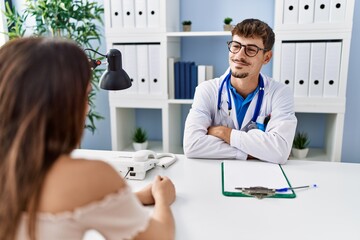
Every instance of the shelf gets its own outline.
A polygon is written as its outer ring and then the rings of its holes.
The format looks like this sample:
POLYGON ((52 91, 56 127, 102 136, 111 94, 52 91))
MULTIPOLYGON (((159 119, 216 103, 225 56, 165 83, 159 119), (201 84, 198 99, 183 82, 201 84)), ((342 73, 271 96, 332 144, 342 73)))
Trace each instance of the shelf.
POLYGON ((168 37, 200 37, 217 36, 231 36, 231 32, 229 31, 198 31, 196 32, 169 32, 165 35, 168 37))
POLYGON ((280 24, 277 26, 275 26, 276 32, 276 34, 281 31, 292 33, 290 32, 303 33, 307 33, 316 31, 322 34, 333 33, 347 32, 351 32, 352 30, 352 24, 350 25, 346 23, 321 23, 313 24, 315 23, 310 23, 308 24, 280 24))
POLYGON ((324 151, 323 149, 317 148, 310 148, 307 157, 304 159, 296 159, 292 156, 290 156, 289 160, 303 160, 320 161, 329 161, 330 158, 329 157, 324 151))
POLYGON ((193 102, 193 99, 169 99, 168 102, 170 104, 190 104, 190 106, 193 102))
MULTIPOLYGON (((295 97, 295 112, 314 113, 344 113, 345 111, 346 100, 342 98, 335 98, 315 97, 295 97)), ((193 99, 169 99, 168 102, 170 104, 187 104, 191 105, 193 103, 193 99)))
POLYGON ((345 113, 345 108, 346 102, 345 98, 340 98, 332 97, 334 98, 326 97, 296 97, 294 98, 295 104, 295 112, 319 113, 345 113))
MULTIPOLYGON (((149 140, 147 149, 150 150, 157 152, 155 153, 162 152, 163 152, 162 142, 160 141, 150 141, 149 140)), ((121 151, 127 151, 131 152, 135 151, 132 145, 130 145, 126 147, 121 151)))

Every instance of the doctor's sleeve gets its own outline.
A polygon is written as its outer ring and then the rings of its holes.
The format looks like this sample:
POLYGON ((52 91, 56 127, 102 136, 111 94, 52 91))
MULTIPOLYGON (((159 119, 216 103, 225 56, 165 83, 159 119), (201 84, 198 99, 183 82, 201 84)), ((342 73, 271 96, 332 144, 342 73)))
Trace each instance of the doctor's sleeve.
POLYGON ((212 126, 216 109, 217 97, 217 88, 210 84, 214 84, 209 81, 203 83, 196 88, 196 90, 193 103, 186 120, 184 130, 183 146, 185 155, 190 158, 225 159, 247 159, 247 154, 223 141, 223 140, 207 134, 208 130, 208 127, 212 126))
POLYGON ((278 86, 278 88, 269 95, 267 100, 267 104, 271 104, 271 117, 265 132, 257 129, 251 130, 247 132, 233 130, 230 139, 230 144, 235 147, 242 150, 248 154, 264 161, 280 164, 286 163, 290 153, 297 124, 297 120, 295 116, 294 107, 294 99, 290 88, 286 86, 278 86))

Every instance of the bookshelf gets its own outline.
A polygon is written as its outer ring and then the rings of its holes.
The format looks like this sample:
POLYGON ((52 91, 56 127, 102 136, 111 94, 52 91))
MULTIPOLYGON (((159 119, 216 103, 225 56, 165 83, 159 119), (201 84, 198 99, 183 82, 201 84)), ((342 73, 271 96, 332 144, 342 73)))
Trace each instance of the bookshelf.
POLYGON ((273 60, 273 77, 289 85, 293 88, 295 99, 295 113, 320 113, 326 116, 324 143, 324 149, 310 149, 308 159, 337 161, 341 161, 341 156, 344 120, 346 97, 346 88, 349 57, 353 18, 354 0, 321 0, 315 1, 301 0, 297 1, 291 0, 275 0, 275 24, 274 29, 276 37, 273 60), (299 56, 304 49, 309 52, 304 62, 299 56), (332 56, 336 49, 331 47, 336 45, 341 47, 338 56, 332 56), (307 72, 303 74, 303 69, 297 67, 302 60, 307 72), (301 79, 308 85, 304 88, 306 92, 301 91, 301 79), (282 58, 289 59, 288 63, 282 62, 282 58), (294 46, 295 51, 291 50, 290 44, 294 46), (294 69, 289 63, 295 62, 294 69), (334 60, 335 64, 331 65, 330 61, 334 60), (329 71, 338 67, 337 71, 329 71), (300 48, 303 44, 307 48, 300 48), (293 69, 289 73, 286 69, 293 69), (302 73, 305 77, 301 77, 302 73))

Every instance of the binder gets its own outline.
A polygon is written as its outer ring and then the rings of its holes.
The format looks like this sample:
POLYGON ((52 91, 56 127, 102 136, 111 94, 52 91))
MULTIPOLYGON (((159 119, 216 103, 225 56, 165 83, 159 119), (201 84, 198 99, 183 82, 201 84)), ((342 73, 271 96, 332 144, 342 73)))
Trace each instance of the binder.
POLYGON ((314 22, 317 23, 322 23, 329 22, 330 10, 330 0, 317 0, 315 1, 315 5, 314 22))
POLYGON ((205 81, 206 79, 206 66, 204 65, 198 65, 198 81, 197 85, 198 85, 205 81))
POLYGON ((185 83, 184 81, 185 89, 185 94, 184 98, 186 99, 190 99, 191 97, 191 66, 195 64, 194 62, 186 62, 185 65, 185 83))
POLYGON ((312 23, 314 20, 314 1, 316 0, 299 0, 299 23, 302 24, 312 23))
POLYGON ((295 64, 295 53, 296 48, 295 47, 295 43, 291 42, 293 43, 282 43, 281 48, 281 55, 280 76, 280 82, 281 82, 287 85, 294 91, 294 84, 295 64))
MULTIPOLYGON (((273 189, 277 189, 281 188, 292 187, 281 165, 257 161, 238 161, 226 160, 221 163, 222 189, 222 193, 224 196, 235 197, 253 197, 243 193, 242 191, 234 189, 237 187, 265 187, 273 189)), ((277 193, 269 198, 295 198, 296 196, 295 192, 292 189, 284 193, 277 193)))
POLYGON ((326 52, 325 69, 324 92, 323 96, 326 97, 335 97, 338 95, 339 79, 341 60, 341 42, 330 42, 326 43, 326 52))
POLYGON ((194 98, 195 90, 197 86, 198 80, 198 69, 197 65, 193 64, 192 66, 191 64, 191 70, 190 68, 191 74, 191 79, 190 83, 191 81, 190 92, 190 98, 192 99, 194 98))
POLYGON ((181 62, 177 61, 179 62, 175 62, 174 66, 174 70, 175 76, 174 75, 175 85, 175 99, 180 99, 180 64, 181 62))
POLYGON ((324 78, 325 64, 326 43, 324 42, 312 42, 311 45, 310 67, 309 82, 309 96, 314 97, 319 97, 323 95, 324 78))
MULTIPOLYGON (((123 24, 124 28, 134 28, 135 26, 135 15, 134 0, 123 0, 123 14, 122 12, 123 20, 123 24)), ((117 0, 113 0, 115 1, 117 0)))
POLYGON ((123 16, 122 1, 116 0, 111 0, 110 4, 111 8, 111 20, 110 24, 111 28, 115 28, 118 29, 123 27, 123 16))
POLYGON ((214 67, 211 65, 206 65, 206 69, 205 80, 208 80, 213 79, 214 71, 214 67))
POLYGON ((159 28, 160 26, 160 0, 148 0, 147 11, 147 19, 148 27, 151 28, 159 28))
POLYGON ((178 58, 171 57, 169 58, 168 59, 168 81, 169 83, 168 88, 169 98, 171 99, 175 99, 175 63, 178 62, 178 58))
POLYGON ((138 79, 138 93, 144 94, 148 94, 150 92, 149 85, 149 73, 148 66, 149 68, 148 55, 148 45, 144 44, 138 44, 137 46, 136 44, 137 52, 137 69, 138 75, 137 73, 138 79))
POLYGON ((286 24, 297 24, 298 22, 298 16, 299 0, 286 0, 284 1, 284 5, 283 12, 284 10, 283 19, 283 23, 286 24))
POLYGON ((186 88, 185 71, 185 62, 180 62, 180 99, 185 99, 186 95, 186 88))
POLYGON ((308 42, 297 42, 296 45, 295 67, 295 71, 294 92, 294 96, 308 96, 309 74, 310 51, 310 43, 308 42))
POLYGON ((128 45, 123 45, 122 59, 123 63, 123 68, 127 73, 129 76, 132 83, 132 86, 128 89, 124 90, 124 91, 133 93, 137 93, 138 91, 138 85, 137 62, 136 45, 130 44, 126 44, 128 45))
POLYGON ((214 73, 214 67, 211 65, 198 65, 198 81, 197 85, 198 85, 207 80, 213 79, 214 73))
POLYGON ((330 17, 330 22, 344 22, 345 20, 346 4, 346 0, 331 0, 330 17))
POLYGON ((147 26, 147 9, 146 4, 147 0, 134 0, 135 2, 135 27, 138 28, 146 28, 147 26))
POLYGON ((149 65, 149 69, 150 89, 150 94, 161 94, 163 91, 163 87, 162 80, 160 77, 160 44, 152 44, 148 46, 149 55, 148 53, 149 58, 148 61, 149 65))

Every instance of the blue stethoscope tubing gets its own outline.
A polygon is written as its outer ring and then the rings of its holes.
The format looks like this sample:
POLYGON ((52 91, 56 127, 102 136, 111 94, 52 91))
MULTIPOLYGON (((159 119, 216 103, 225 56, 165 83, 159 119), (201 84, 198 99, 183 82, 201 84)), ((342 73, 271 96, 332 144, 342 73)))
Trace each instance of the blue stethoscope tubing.
MULTIPOLYGON (((218 110, 222 109, 221 108, 221 99, 223 88, 226 82, 226 87, 228 99, 228 107, 229 113, 231 112, 232 108, 232 104, 230 87, 231 71, 229 73, 222 82, 219 89, 218 94, 218 110)), ((264 84, 263 79, 261 75, 259 75, 259 90, 258 97, 254 113, 254 114, 251 121, 256 122, 258 115, 259 117, 260 109, 262 104, 264 93, 264 84)))

